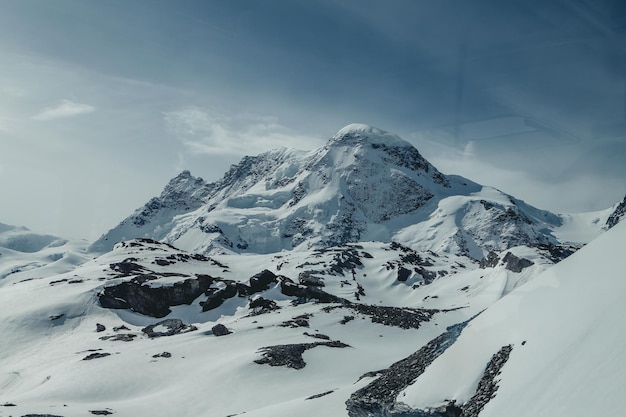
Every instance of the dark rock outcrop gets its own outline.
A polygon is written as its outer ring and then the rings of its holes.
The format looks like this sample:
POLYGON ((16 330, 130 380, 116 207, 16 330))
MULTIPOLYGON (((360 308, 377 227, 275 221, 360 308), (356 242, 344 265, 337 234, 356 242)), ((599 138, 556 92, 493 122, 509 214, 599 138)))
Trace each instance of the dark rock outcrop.
POLYGON ((102 358, 112 355, 110 353, 106 353, 94 352, 96 353, 92 353, 83 358, 82 360, 90 360, 102 358))
POLYGON ((211 330, 213 335, 216 336, 224 336, 230 334, 231 334, 231 332, 225 325, 221 324, 216 324, 218 325, 213 326, 211 330))
POLYGON ((252 310, 250 314, 252 316, 263 314, 280 309, 275 300, 266 299, 259 296, 249 301, 249 308, 252 310))
POLYGON ((537 248, 543 252, 545 257, 554 263, 557 263, 568 257, 577 251, 580 247, 580 246, 568 244, 569 245, 559 244, 561 245, 551 244, 538 244, 534 245, 531 245, 537 248))
POLYGON ((294 283, 290 278, 282 277, 280 285, 281 291, 284 295, 296 297, 304 301, 315 300, 322 303, 328 303, 345 302, 346 300, 326 292, 317 287, 311 287, 294 283))
POLYGON ((219 307, 227 300, 234 297, 238 295, 238 286, 236 282, 227 280, 220 281, 221 286, 217 288, 210 288, 205 291, 205 294, 207 294, 207 300, 202 303, 202 311, 206 312, 214 309, 219 307))
POLYGON ((100 340, 119 341, 129 342, 134 340, 137 336, 138 335, 130 334, 123 333, 121 334, 117 334, 109 336, 106 336, 100 337, 100 340))
POLYGON ((408 269, 404 267, 400 267, 397 272, 397 280, 403 282, 407 281, 407 280, 411 275, 411 271, 408 269))
POLYGON ((524 269, 534 264, 533 262, 525 258, 519 258, 511 253, 512 252, 507 252, 502 260, 505 265, 505 269, 518 273, 524 269))
POLYGON ((166 319, 152 325, 147 326, 142 329, 142 332, 146 334, 148 337, 153 338, 166 336, 170 336, 178 334, 197 330, 196 326, 184 324, 180 319, 166 319))
POLYGON ((264 291, 270 288, 270 284, 278 282, 277 276, 267 269, 253 276, 249 280, 249 295, 264 291))
POLYGON ((615 226, 626 214, 626 195, 623 200, 617 206, 613 212, 608 218, 605 224, 605 227, 607 230, 615 226))
POLYGON ((307 365, 303 359, 302 355, 306 350, 314 348, 318 346, 326 346, 336 348, 341 348, 350 347, 350 346, 339 341, 331 341, 329 342, 322 342, 280 345, 264 347, 259 350, 262 354, 263 357, 254 361, 256 364, 268 364, 271 366, 286 366, 295 369, 302 369, 307 365))
POLYGON ((152 287, 138 282, 134 279, 113 286, 105 287, 98 296, 100 304, 103 308, 126 309, 157 318, 165 317, 171 312, 170 307, 190 303, 209 289, 215 278, 207 275, 198 275, 197 278, 189 278, 169 286, 152 287))
POLYGON ((498 265, 498 264, 500 260, 499 256, 494 252, 490 251, 487 256, 480 260, 479 262, 479 266, 481 269, 492 268, 493 268, 498 265))

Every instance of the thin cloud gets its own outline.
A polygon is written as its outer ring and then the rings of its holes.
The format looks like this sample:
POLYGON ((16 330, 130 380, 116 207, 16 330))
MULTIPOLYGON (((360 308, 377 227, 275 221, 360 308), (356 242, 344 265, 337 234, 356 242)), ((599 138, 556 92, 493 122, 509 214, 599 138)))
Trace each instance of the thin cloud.
POLYGON ((63 100, 60 104, 54 107, 50 107, 45 109, 41 112, 33 117, 35 120, 46 121, 64 118, 68 118, 90 113, 95 112, 95 107, 87 104, 73 102, 69 100, 63 100))
POLYGON ((243 115, 232 117, 212 114, 208 111, 197 107, 192 107, 177 111, 165 113, 164 118, 169 131, 181 142, 185 145, 187 151, 195 155, 205 154, 218 155, 233 155, 254 154, 281 147, 307 149, 317 146, 321 143, 319 139, 302 135, 278 123, 276 119, 271 117, 243 115))

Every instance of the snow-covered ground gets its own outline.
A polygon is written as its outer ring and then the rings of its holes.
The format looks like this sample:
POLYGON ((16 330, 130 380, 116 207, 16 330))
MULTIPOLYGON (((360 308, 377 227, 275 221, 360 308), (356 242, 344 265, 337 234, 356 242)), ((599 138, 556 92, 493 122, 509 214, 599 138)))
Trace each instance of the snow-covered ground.
POLYGON ((497 378, 499 387, 495 398, 486 405, 480 416, 556 416, 623 415, 626 384, 626 339, 622 330, 626 327, 626 307, 623 299, 626 292, 624 245, 626 237, 626 223, 622 222, 567 259, 539 275, 535 279, 504 297, 471 322, 454 345, 443 354, 410 386, 399 395, 398 400, 414 408, 425 409, 439 406, 453 399, 460 404, 470 399, 474 392, 489 360, 502 346, 511 345, 513 349, 497 378))
POLYGON ((244 159, 216 183, 207 183, 186 171, 170 181, 163 191, 88 248, 86 242, 68 241, 0 223, 0 417, 32 414, 66 416, 104 415, 245 416, 370 416, 428 410, 441 417, 443 410, 481 416, 620 415, 626 387, 624 321, 624 221, 609 230, 607 219, 620 220, 622 205, 596 213, 556 214, 541 210, 498 190, 455 176, 444 176, 402 138, 365 125, 351 125, 341 130, 323 147, 309 153, 283 149, 244 159), (417 351, 419 359, 399 372, 396 367, 414 360, 417 351), (380 380, 388 384, 372 396, 380 380))

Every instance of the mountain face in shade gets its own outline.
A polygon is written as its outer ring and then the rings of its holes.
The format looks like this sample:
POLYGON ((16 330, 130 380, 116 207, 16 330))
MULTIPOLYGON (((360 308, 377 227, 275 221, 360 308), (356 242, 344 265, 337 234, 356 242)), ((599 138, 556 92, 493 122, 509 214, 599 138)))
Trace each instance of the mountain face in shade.
POLYGON ((397 136, 367 125, 353 124, 342 129, 322 147, 310 152, 282 149, 244 158, 218 181, 209 184, 185 171, 170 181, 160 196, 151 200, 92 245, 92 250, 99 252, 110 250, 116 242, 137 237, 161 240, 185 249, 207 254, 221 252, 252 253, 270 253, 294 249, 326 248, 351 242, 374 240, 416 244, 419 240, 420 249, 468 254, 480 260, 489 250, 499 250, 530 243, 554 244, 558 241, 549 231, 562 223, 558 216, 532 207, 491 187, 483 187, 465 178, 442 174, 410 144, 397 136))

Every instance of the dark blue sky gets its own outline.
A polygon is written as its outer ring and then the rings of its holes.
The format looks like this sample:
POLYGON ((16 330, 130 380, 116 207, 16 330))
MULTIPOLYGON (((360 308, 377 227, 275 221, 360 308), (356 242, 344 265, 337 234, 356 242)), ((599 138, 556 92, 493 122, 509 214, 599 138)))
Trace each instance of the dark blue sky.
POLYGON ((414 143, 440 169, 498 187, 543 208, 561 211, 593 210, 608 207, 626 192, 626 3, 620 0, 468 1, 251 1, 0 0, 0 159, 0 184, 12 202, 27 188, 33 190, 31 205, 43 194, 56 210, 50 221, 38 209, 23 210, 26 201, 2 208, 0 220, 93 239, 156 193, 179 169, 191 169, 194 174, 215 180, 243 155, 279 146, 310 149, 320 145, 339 128, 351 122, 367 123, 397 133, 414 143))

